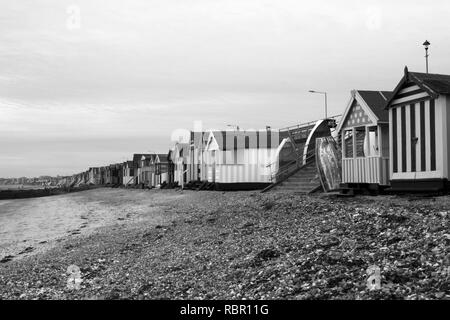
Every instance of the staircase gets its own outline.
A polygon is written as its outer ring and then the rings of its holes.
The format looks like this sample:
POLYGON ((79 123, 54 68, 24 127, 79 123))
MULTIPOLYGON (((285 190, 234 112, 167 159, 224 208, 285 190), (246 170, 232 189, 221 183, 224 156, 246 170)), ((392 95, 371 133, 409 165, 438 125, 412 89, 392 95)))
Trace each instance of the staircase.
POLYGON ((261 192, 266 192, 273 189, 292 191, 302 193, 311 193, 322 188, 318 171, 316 166, 315 151, 316 138, 332 135, 330 129, 336 127, 337 119, 341 116, 336 116, 326 119, 317 121, 280 129, 280 139, 287 139, 291 142, 292 148, 286 150, 283 148, 280 153, 278 161, 267 166, 271 171, 271 178, 272 184, 261 192))
POLYGON ((263 193, 272 190, 280 190, 293 191, 301 193, 310 193, 321 188, 320 179, 318 175, 315 159, 315 150, 310 150, 304 159, 303 155, 295 160, 280 168, 272 177, 273 183, 262 191, 263 193))
POLYGON ((285 180, 272 188, 272 190, 279 191, 283 190, 284 191, 303 193, 307 194, 316 191, 321 188, 321 186, 316 166, 315 161, 311 161, 296 172, 290 176, 285 180))

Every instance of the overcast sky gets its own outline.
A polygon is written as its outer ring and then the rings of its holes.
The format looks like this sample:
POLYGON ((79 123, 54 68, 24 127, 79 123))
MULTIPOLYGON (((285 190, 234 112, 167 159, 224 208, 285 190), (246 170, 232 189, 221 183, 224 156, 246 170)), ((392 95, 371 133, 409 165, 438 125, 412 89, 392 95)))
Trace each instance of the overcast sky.
POLYGON ((432 43, 430 50, 430 72, 450 74, 450 53, 449 32, 450 0, 365 1, 231 0, 82 0, 0 0, 0 177, 71 174, 86 170, 90 166, 97 166, 124 161, 134 153, 166 152, 171 145, 171 134, 176 128, 191 129, 195 120, 201 120, 205 128, 225 128, 228 123, 245 128, 263 128, 267 125, 277 128, 323 118, 323 96, 307 93, 310 89, 328 91, 330 115, 339 114, 344 111, 352 89, 392 90, 400 79, 405 65, 414 71, 424 71, 424 51, 421 44, 427 39, 432 43))

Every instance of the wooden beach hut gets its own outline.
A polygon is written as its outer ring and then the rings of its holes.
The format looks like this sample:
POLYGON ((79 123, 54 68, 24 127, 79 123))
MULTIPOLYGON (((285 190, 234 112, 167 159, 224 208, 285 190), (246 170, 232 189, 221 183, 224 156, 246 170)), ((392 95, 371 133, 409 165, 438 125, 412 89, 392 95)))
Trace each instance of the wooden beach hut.
POLYGON ((184 187, 185 184, 189 182, 188 177, 190 177, 189 170, 189 154, 190 148, 189 144, 185 143, 176 143, 172 155, 172 160, 174 168, 174 182, 177 183, 180 187, 184 187))
POLYGON ((142 155, 141 161, 141 165, 140 174, 141 175, 140 180, 144 185, 144 186, 151 187, 149 188, 155 187, 155 165, 154 167, 155 156, 154 154, 151 154, 147 155, 142 155))
POLYGON ((389 112, 390 152, 390 168, 391 186, 393 190, 402 191, 437 191, 449 188, 450 155, 450 75, 409 72, 405 66, 404 74, 394 91, 392 98, 388 101, 387 108, 389 112))
POLYGON ((117 171, 118 177, 118 186, 122 186, 123 184, 123 163, 120 163, 116 164, 116 166, 118 173, 117 171))
POLYGON ((141 184, 143 183, 142 178, 142 174, 141 176, 142 170, 142 157, 145 156, 149 156, 149 154, 135 154, 134 153, 132 163, 133 161, 134 175, 134 179, 131 184, 136 185, 141 184))
POLYGON ((135 180, 134 170, 133 161, 127 161, 123 163, 123 185, 126 186, 134 185, 134 178, 135 180))
POLYGON ((157 154, 155 157, 155 162, 154 160, 155 168, 155 181, 156 185, 160 185, 164 183, 167 184, 169 183, 169 178, 168 174, 169 170, 169 166, 168 155, 166 154, 157 154))
POLYGON ((337 128, 338 136, 341 141, 342 151, 342 180, 343 188, 359 189, 359 188, 389 186, 389 116, 385 108, 387 102, 392 96, 392 92, 386 91, 377 91, 353 90, 347 107, 337 128))
POLYGON ((278 131, 265 130, 257 131, 245 131, 238 130, 234 131, 211 131, 206 144, 205 153, 205 163, 207 167, 207 181, 215 183, 217 189, 239 190, 254 189, 262 189, 268 186, 271 182, 270 168, 268 166, 276 155, 277 149, 279 145, 279 135, 278 131))
POLYGON ((205 161, 204 162, 206 144, 209 136, 210 131, 191 131, 190 143, 189 148, 189 153, 187 157, 187 180, 183 182, 202 181, 207 180, 207 171, 205 161))
POLYGON ((120 176, 121 166, 118 164, 113 164, 108 168, 110 168, 110 172, 111 176, 110 181, 111 179, 111 185, 116 186, 118 186, 120 182, 120 176))
POLYGON ((100 185, 105 185, 107 182, 107 172, 106 167, 100 167, 100 185))
POLYGON ((168 167, 168 183, 171 188, 175 187, 174 186, 175 181, 174 180, 174 172, 175 168, 174 163, 174 148, 170 148, 167 155, 168 167))

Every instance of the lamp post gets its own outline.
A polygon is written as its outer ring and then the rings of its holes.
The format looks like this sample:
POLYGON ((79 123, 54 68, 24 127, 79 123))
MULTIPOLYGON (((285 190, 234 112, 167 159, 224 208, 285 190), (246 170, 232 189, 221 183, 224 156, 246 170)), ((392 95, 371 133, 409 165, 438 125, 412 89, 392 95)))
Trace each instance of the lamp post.
POLYGON ((430 44, 430 43, 427 39, 423 44, 423 45, 425 48, 426 56, 425 54, 426 62, 426 72, 428 75, 428 59, 429 55, 428 51, 430 44))
POLYGON ((325 120, 327 117, 327 93, 325 92, 317 91, 313 90, 309 90, 310 94, 311 93, 323 94, 325 98, 325 120))

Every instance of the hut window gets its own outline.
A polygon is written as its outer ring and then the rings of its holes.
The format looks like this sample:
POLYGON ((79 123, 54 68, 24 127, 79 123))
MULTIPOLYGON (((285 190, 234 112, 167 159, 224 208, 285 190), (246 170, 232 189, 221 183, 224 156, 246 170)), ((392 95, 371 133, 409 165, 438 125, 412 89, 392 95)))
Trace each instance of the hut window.
POLYGON ((366 132, 365 127, 361 127, 359 128, 355 128, 356 132, 356 157, 365 157, 364 146, 365 139, 366 135, 366 132))
POLYGON ((353 134, 352 130, 346 130, 344 133, 344 143, 345 157, 348 158, 353 158, 353 134))

